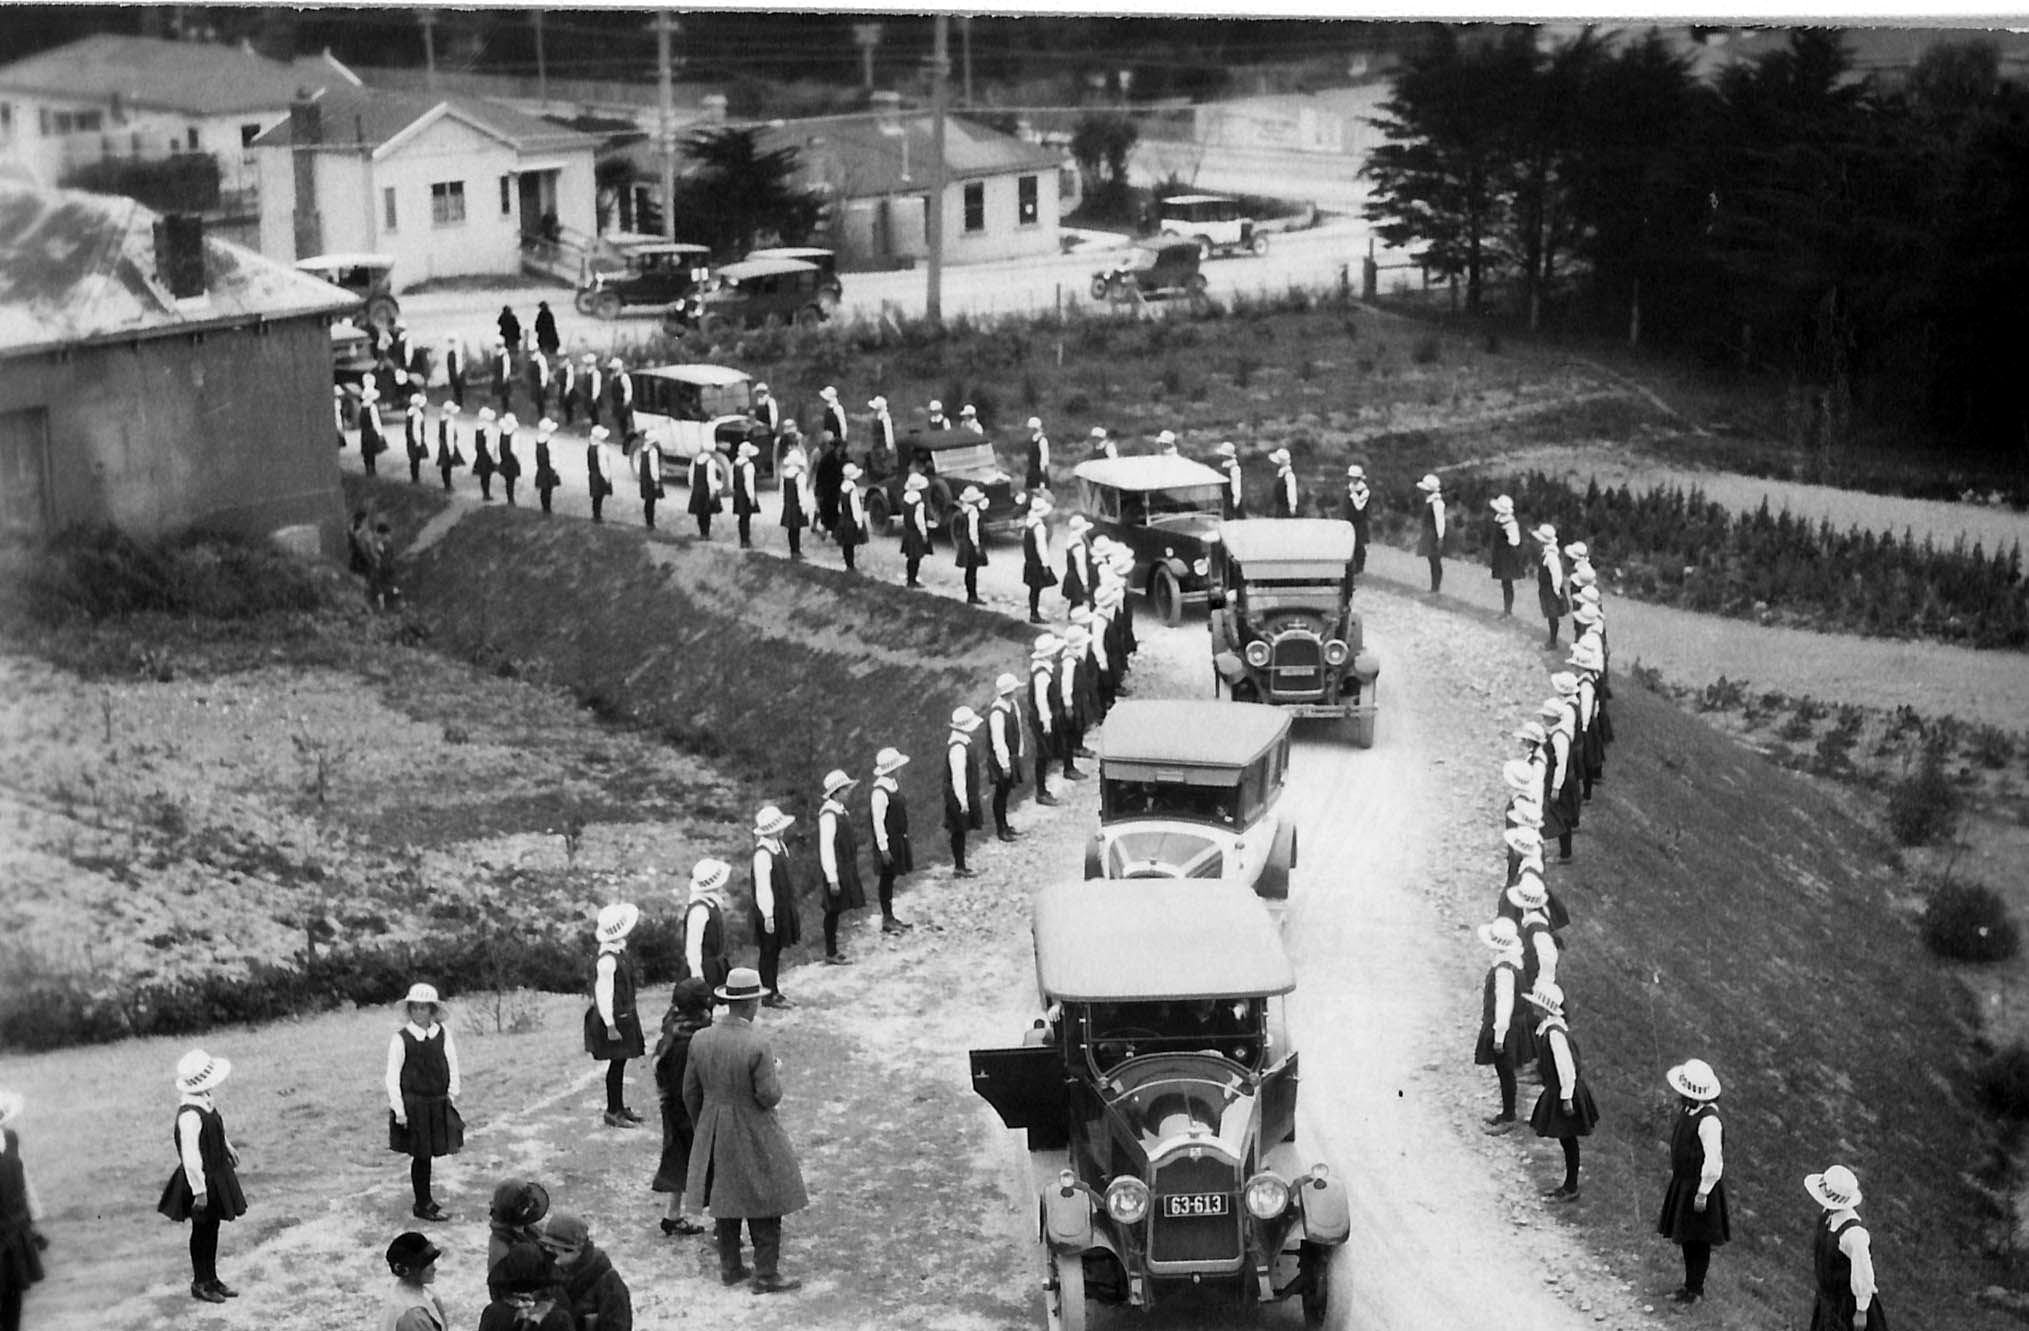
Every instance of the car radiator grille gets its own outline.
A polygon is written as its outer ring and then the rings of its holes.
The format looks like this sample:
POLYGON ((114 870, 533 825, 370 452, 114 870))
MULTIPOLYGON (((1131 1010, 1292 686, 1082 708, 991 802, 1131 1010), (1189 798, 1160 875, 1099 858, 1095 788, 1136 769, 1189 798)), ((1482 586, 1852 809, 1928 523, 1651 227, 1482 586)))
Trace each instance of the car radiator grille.
POLYGON ((1243 1253, 1240 1226, 1242 1221, 1238 1174, 1231 1163, 1216 1157, 1193 1159, 1180 1157, 1160 1167, 1154 1176, 1149 1258, 1152 1262, 1198 1262, 1235 1260, 1243 1253), (1227 1195, 1227 1215, 1169 1218, 1162 1216, 1162 1196, 1200 1193, 1219 1193, 1227 1195))
POLYGON ((1307 634, 1286 634, 1274 641, 1270 667, 1270 688, 1272 696, 1279 698, 1312 698, 1323 692, 1323 663, 1322 642, 1307 634))

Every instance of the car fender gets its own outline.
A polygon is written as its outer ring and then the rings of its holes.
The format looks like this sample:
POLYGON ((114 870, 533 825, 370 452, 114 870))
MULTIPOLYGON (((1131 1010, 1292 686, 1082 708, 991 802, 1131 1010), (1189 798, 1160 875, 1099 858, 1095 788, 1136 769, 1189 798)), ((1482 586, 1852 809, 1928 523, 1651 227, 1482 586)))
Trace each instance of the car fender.
POLYGON ((1094 1231, 1092 1211, 1092 1193, 1081 1185, 1074 1185, 1068 1189, 1053 1181, 1044 1190, 1042 1201, 1043 1240, 1053 1251, 1081 1253, 1094 1245, 1094 1231))
POLYGON ((1163 556, 1163 564, 1180 583, 1192 576, 1190 565, 1188 560, 1173 554, 1163 556))
POLYGON ((1329 1169, 1322 1180, 1309 1177, 1310 1165, 1295 1142, 1285 1142, 1272 1149, 1263 1160, 1263 1167, 1290 1182, 1293 1201, 1302 1216, 1302 1238, 1319 1244, 1336 1245, 1347 1241, 1350 1229, 1349 1197, 1341 1175, 1329 1169))
POLYGON ((1377 678, 1380 668, 1378 656, 1372 652, 1363 650, 1356 655, 1351 665, 1352 673, 1363 683, 1370 683, 1377 678))
POLYGON ((1214 654, 1214 667, 1221 679, 1230 683, 1247 678, 1245 663, 1237 653, 1228 651, 1221 651, 1214 654))

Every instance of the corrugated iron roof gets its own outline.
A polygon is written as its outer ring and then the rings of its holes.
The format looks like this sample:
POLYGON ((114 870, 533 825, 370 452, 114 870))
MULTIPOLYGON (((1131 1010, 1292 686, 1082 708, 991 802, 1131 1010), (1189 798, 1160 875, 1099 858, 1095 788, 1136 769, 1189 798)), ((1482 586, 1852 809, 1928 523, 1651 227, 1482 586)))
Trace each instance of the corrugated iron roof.
POLYGON ((154 227, 159 215, 130 199, 65 190, 50 190, 0 183, 0 357, 20 356, 78 344, 160 335, 249 321, 329 314, 358 305, 358 296, 224 240, 205 237, 207 288, 204 298, 177 302, 156 275, 154 227))
MULTIPOLYGON (((521 152, 598 147, 602 139, 485 99, 349 87, 328 89, 317 100, 323 144, 327 146, 381 148, 433 115, 446 114, 506 142, 521 152)), ((256 138, 253 147, 294 146, 292 123, 286 120, 256 138)))
MULTIPOLYGON (((926 113, 907 112, 892 116, 870 113, 799 120, 766 127, 759 140, 764 152, 787 147, 797 150, 807 180, 836 182, 848 197, 864 197, 926 188, 930 182, 932 157, 932 117, 926 113)), ((957 116, 947 117, 945 158, 947 179, 957 181, 1016 172, 1054 171, 1064 163, 1060 154, 957 116)))
POLYGON ((352 85, 348 70, 322 56, 287 62, 270 59, 242 47, 99 33, 0 67, 0 91, 100 102, 118 99, 130 106, 211 115, 285 109, 300 90, 352 85))

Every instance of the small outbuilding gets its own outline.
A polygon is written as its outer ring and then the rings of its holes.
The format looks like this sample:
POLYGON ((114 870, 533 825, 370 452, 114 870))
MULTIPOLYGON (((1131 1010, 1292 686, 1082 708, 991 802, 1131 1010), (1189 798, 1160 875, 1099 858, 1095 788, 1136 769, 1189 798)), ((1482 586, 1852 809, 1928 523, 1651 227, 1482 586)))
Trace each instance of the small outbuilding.
POLYGON ((71 527, 110 525, 137 536, 163 536, 194 528, 228 529, 342 554, 345 523, 332 402, 331 316, 357 304, 357 296, 205 233, 198 217, 162 216, 125 198, 0 183, 0 538, 32 541, 71 527))

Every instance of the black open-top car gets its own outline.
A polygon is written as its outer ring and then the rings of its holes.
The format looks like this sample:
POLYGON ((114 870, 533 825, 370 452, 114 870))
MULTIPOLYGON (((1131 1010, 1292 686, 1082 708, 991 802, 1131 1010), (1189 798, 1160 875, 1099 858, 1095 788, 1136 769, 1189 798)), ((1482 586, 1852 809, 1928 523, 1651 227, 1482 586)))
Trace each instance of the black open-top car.
POLYGON ((1079 507, 1096 532, 1123 543, 1135 556, 1132 587, 1146 594, 1155 613, 1167 624, 1176 624, 1187 605, 1204 604, 1208 596, 1211 548, 1219 539, 1225 476, 1209 467, 1182 456, 1155 454, 1089 460, 1075 467, 1079 507))

